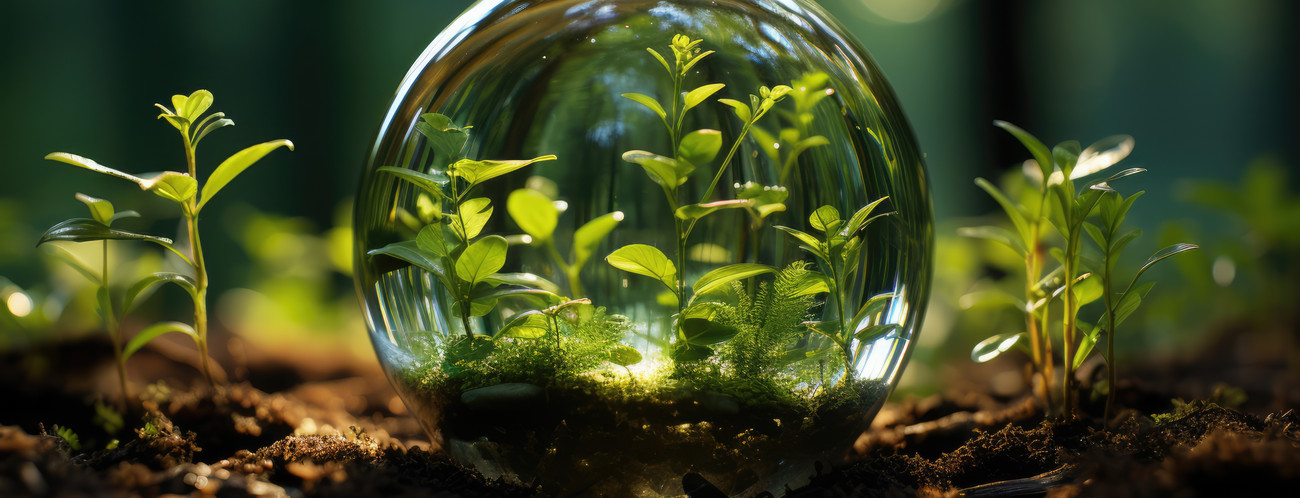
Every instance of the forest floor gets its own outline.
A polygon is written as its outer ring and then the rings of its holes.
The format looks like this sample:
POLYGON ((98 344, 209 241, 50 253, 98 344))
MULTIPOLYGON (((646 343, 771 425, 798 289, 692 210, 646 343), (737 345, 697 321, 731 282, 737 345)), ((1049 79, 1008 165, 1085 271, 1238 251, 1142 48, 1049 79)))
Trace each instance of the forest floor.
MULTIPOLYGON (((106 392, 116 396, 116 374, 106 341, 80 340, 0 356, 0 496, 134 495, 302 496, 545 496, 544 491, 489 480, 452 462, 429 443, 373 361, 244 349, 239 358, 226 359, 233 381, 209 388, 181 358, 185 352, 150 347, 131 358, 131 379, 168 379, 168 383, 134 384, 140 407, 117 420, 95 408, 106 392), (54 424, 77 433, 79 450, 55 434, 54 424)), ((966 366, 965 379, 938 396, 906 397, 886 404, 869 430, 858 438, 850 464, 821 472, 809 485, 787 492, 789 497, 852 496, 1288 496, 1300 487, 1300 411, 1300 356, 1293 333, 1236 334, 1228 330, 1192 360, 1135 366, 1121 376, 1117 392, 1121 408, 1107 430, 1100 419, 1103 402, 1084 395, 1081 418, 1049 421, 1027 393, 994 389, 988 376, 998 365, 966 366)), ((694 498, 721 495, 706 484, 681 491, 694 498)), ((1086 370, 1094 379, 1105 375, 1095 364, 1086 370)))

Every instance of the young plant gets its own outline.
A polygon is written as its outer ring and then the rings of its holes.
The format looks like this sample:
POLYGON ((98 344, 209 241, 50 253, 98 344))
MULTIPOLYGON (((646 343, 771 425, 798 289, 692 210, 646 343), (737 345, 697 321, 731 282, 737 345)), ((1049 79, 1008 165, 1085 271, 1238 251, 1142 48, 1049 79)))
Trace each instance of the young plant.
POLYGON ((1100 334, 1106 334, 1107 388, 1107 398, 1103 419, 1109 421, 1112 413, 1115 395, 1116 375, 1114 348, 1114 339, 1116 327, 1138 308, 1155 283, 1151 281, 1137 286, 1138 280, 1145 271, 1161 260, 1183 252, 1198 249, 1196 245, 1185 243, 1173 244, 1154 253, 1136 272, 1122 292, 1115 293, 1113 274, 1115 266, 1124 248, 1142 234, 1139 229, 1121 232, 1121 226, 1128 211, 1144 191, 1140 191, 1126 198, 1117 192, 1104 197, 1099 206, 1100 225, 1085 223, 1084 228, 1101 251, 1102 260, 1100 269, 1105 309, 1100 320, 1085 337, 1073 362, 1076 369, 1097 343, 1100 334))
MULTIPOLYGON (((191 297, 194 305, 194 323, 192 328, 181 323, 161 324, 136 336, 148 339, 172 331, 184 332, 195 338, 202 372, 209 384, 213 383, 209 365, 207 338, 207 303, 208 275, 201 244, 198 221, 202 210, 213 197, 242 172, 272 151, 281 147, 294 148, 289 140, 275 140, 248 147, 232 155, 217 166, 201 187, 198 182, 196 153, 199 142, 214 130, 235 124, 220 112, 202 116, 213 104, 213 95, 206 90, 197 90, 188 96, 175 94, 171 100, 173 108, 154 104, 163 111, 159 118, 164 119, 180 132, 187 165, 186 172, 169 171, 139 176, 113 169, 81 156, 60 152, 48 154, 46 159, 62 162, 133 182, 141 188, 178 204, 184 218, 189 242, 189 257, 173 246, 169 240, 116 231, 100 220, 70 220, 51 229, 41 241, 56 240, 87 241, 114 238, 143 238, 159 244, 177 254, 192 271, 190 275, 174 273, 160 273, 135 285, 136 294, 157 283, 170 282, 184 288, 191 297)), ((92 212, 105 210, 104 205, 91 206, 92 212)), ((129 343, 121 352, 133 351, 129 343)), ((107 280, 105 276, 102 289, 107 289, 107 280)), ((108 299, 101 300, 101 309, 108 299)))
POLYGON ((845 374, 839 382, 844 383, 852 379, 856 357, 856 344, 866 342, 896 330, 899 325, 879 323, 879 316, 893 294, 885 293, 871 297, 854 313, 850 313, 850 301, 852 294, 849 288, 862 257, 861 252, 864 248, 863 230, 876 219, 893 214, 889 212, 872 215, 873 210, 889 197, 882 197, 861 208, 848 219, 842 219, 838 210, 830 205, 822 205, 809 218, 809 224, 818 236, 784 226, 775 227, 802 243, 800 248, 814 257, 823 274, 814 274, 808 283, 810 292, 827 292, 827 308, 837 318, 829 321, 807 322, 808 327, 814 332, 831 340, 842 353, 845 364, 845 374))
MULTIPOLYGON (((658 249, 648 245, 636 244, 622 247, 605 259, 612 265, 627 272, 651 277, 663 283, 671 293, 680 312, 689 302, 684 270, 688 236, 700 219, 721 209, 763 209, 764 214, 783 209, 774 207, 785 199, 755 195, 731 200, 711 201, 721 179, 753 125, 791 90, 789 86, 779 85, 774 88, 761 87, 758 95, 751 95, 749 104, 729 99, 719 99, 718 102, 731 106, 743 126, 698 203, 683 205, 681 188, 697 168, 713 161, 723 146, 721 131, 702 129, 683 134, 686 112, 700 105, 726 85, 720 84, 707 84, 683 93, 685 79, 691 68, 713 52, 702 52, 698 46, 702 41, 679 34, 673 37, 671 46, 675 62, 671 66, 665 58, 652 48, 646 49, 666 70, 673 84, 673 92, 667 108, 651 96, 629 92, 621 96, 641 104, 659 116, 669 133, 673 158, 639 150, 628 151, 622 156, 625 161, 640 165, 650 179, 660 186, 674 219, 675 263, 658 249)), ((723 268, 730 273, 711 276, 744 278, 755 275, 753 265, 741 263, 723 268)), ((762 273, 775 271, 764 265, 762 273)), ((678 330, 684 324, 679 319, 678 330)))
POLYGON ((555 285, 535 275, 523 273, 498 273, 505 265, 508 241, 499 235, 479 236, 493 215, 494 208, 488 198, 470 196, 483 182, 512 172, 537 162, 557 159, 552 154, 527 160, 476 160, 464 158, 463 149, 469 138, 468 127, 458 127, 445 115, 431 113, 422 115, 416 129, 428 141, 421 164, 430 161, 429 173, 393 166, 382 166, 378 170, 413 184, 435 199, 437 204, 450 206, 446 212, 434 212, 435 222, 423 227, 414 239, 390 244, 367 253, 372 257, 384 255, 407 262, 433 274, 453 298, 452 314, 460 319, 467 339, 475 336, 470 319, 485 315, 495 308, 502 297, 533 294, 551 300, 560 300, 555 285))
MULTIPOLYGON (((1087 220, 1113 191, 1108 183, 1146 170, 1139 168, 1126 169, 1103 180, 1087 182, 1078 190, 1073 181, 1100 172, 1126 157, 1134 147, 1132 138, 1124 135, 1108 137, 1082 150, 1076 141, 1063 142, 1050 150, 1034 136, 1006 122, 996 121, 995 125, 1007 130, 1027 148, 1033 157, 1025 163, 1024 173, 1039 186, 1037 195, 1029 196, 1030 202, 1014 202, 1003 192, 982 178, 975 182, 997 201, 1013 224, 1014 231, 992 226, 967 228, 960 231, 963 235, 988 239, 1005 245, 1026 259, 1025 300, 1011 299, 1026 315, 1027 332, 1003 334, 988 338, 975 347, 971 357, 979 361, 986 361, 1015 346, 1025 336, 1031 339, 1030 353, 1036 372, 1042 376, 1044 389, 1040 394, 1050 413, 1056 411, 1050 389, 1053 360, 1049 335, 1051 302, 1061 298, 1062 379, 1059 413, 1069 415, 1074 411, 1074 372, 1082 363, 1098 338, 1099 327, 1086 328, 1078 324, 1078 312, 1082 306, 1105 295, 1107 302, 1112 303, 1109 287, 1109 268, 1118 252, 1107 254, 1101 283, 1081 266, 1083 231, 1093 232, 1087 220), (1042 230, 1045 223, 1055 227, 1062 238, 1061 247, 1045 248, 1042 230), (1059 267, 1040 278, 1045 262, 1044 251, 1059 263, 1059 267)), ((1104 235, 1103 253, 1107 253, 1112 242, 1119 251, 1132 239, 1115 235, 1121 219, 1119 204, 1103 208, 1103 221, 1109 232, 1093 234, 1094 238, 1104 235)), ((1110 313, 1117 313, 1119 309, 1108 303, 1110 313)))
MULTIPOLYGON (((38 246, 50 242, 63 240, 82 242, 100 239, 102 262, 98 273, 58 245, 52 246, 54 254, 96 286, 96 308, 109 335, 117 362, 117 370, 123 409, 128 408, 130 396, 126 379, 125 366, 126 359, 143 344, 135 339, 128 345, 124 343, 121 328, 121 316, 130 311, 136 292, 119 303, 114 300, 110 284, 109 240, 143 240, 153 242, 171 248, 171 240, 112 228, 112 224, 120 219, 140 216, 136 211, 117 212, 109 201, 77 193, 75 198, 85 204, 91 213, 91 218, 79 218, 66 220, 57 224, 47 231, 38 242, 38 246)), ((154 277, 146 277, 141 282, 149 281, 154 277)))
POLYGON ((574 231, 568 259, 562 257, 556 245, 555 232, 562 209, 557 203, 538 190, 526 188, 513 191, 507 199, 507 211, 515 222, 530 238, 529 245, 542 245, 564 275, 569 285, 569 296, 582 299, 585 295, 580 278, 581 271, 602 240, 622 221, 624 214, 618 211, 600 216, 586 223, 574 231))

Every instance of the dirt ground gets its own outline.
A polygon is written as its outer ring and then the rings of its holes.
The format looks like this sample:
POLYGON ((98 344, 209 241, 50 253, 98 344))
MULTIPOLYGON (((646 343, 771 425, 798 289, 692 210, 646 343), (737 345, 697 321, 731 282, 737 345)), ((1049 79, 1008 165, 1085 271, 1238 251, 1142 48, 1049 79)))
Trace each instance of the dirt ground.
MULTIPOLYGON (((121 428, 96 419, 95 402, 117 394, 109 345, 93 339, 48 346, 40 350, 4 353, 0 365, 0 496, 138 495, 303 496, 545 496, 545 491, 490 481, 450 461, 428 442, 372 360, 288 356, 252 350, 221 363, 231 369, 229 382, 208 388, 180 358, 185 353, 152 347, 132 357, 131 379, 167 379, 167 383, 133 384, 140 407, 122 417, 121 428), (54 424, 77 432, 80 450, 55 434, 54 424)), ((888 402, 869 430, 858 438, 851 464, 821 472, 810 485, 786 492, 789 497, 912 496, 1287 496, 1300 486, 1300 386, 1293 336, 1288 333, 1233 335, 1230 330, 1196 359, 1179 363, 1134 366, 1119 382, 1120 415, 1104 430, 1101 401, 1084 397, 1082 418, 1046 421, 1041 409, 1023 392, 993 394, 987 375, 999 365, 969 366, 965 380, 941 395, 888 402)), ((720 496, 707 482, 684 480, 682 494, 693 497, 720 496)), ((1105 372, 1096 366, 1087 374, 1099 379, 1105 372)))

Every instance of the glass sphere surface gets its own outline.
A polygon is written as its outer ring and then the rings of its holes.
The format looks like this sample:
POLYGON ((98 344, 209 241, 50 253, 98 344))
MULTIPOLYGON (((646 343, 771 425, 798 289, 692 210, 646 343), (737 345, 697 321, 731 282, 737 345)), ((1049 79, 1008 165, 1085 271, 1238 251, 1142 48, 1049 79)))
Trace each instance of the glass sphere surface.
POLYGON ((921 325, 931 273, 932 211, 925 168, 909 126, 879 69, 841 26, 808 0, 481 0, 434 39, 404 78, 383 120, 363 172, 356 204, 355 276, 375 350, 391 382, 437 446, 487 475, 539 486, 547 494, 672 495, 699 481, 730 495, 777 494, 807 482, 817 463, 839 464, 894 386, 921 325))

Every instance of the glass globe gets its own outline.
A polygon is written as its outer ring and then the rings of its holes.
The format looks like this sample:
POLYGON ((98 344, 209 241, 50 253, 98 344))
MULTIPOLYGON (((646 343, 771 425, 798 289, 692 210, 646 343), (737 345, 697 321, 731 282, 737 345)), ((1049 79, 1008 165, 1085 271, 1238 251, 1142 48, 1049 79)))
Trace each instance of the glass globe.
POLYGON ((894 385, 920 327, 931 272, 932 212, 924 166, 908 124, 880 71, 838 23, 806 0, 481 0, 434 39, 402 81, 367 160, 356 203, 356 280, 376 352, 393 385, 436 444, 485 475, 538 486, 546 493, 610 495, 682 494, 686 487, 707 485, 727 494, 775 493, 805 483, 817 465, 842 462, 894 385))

